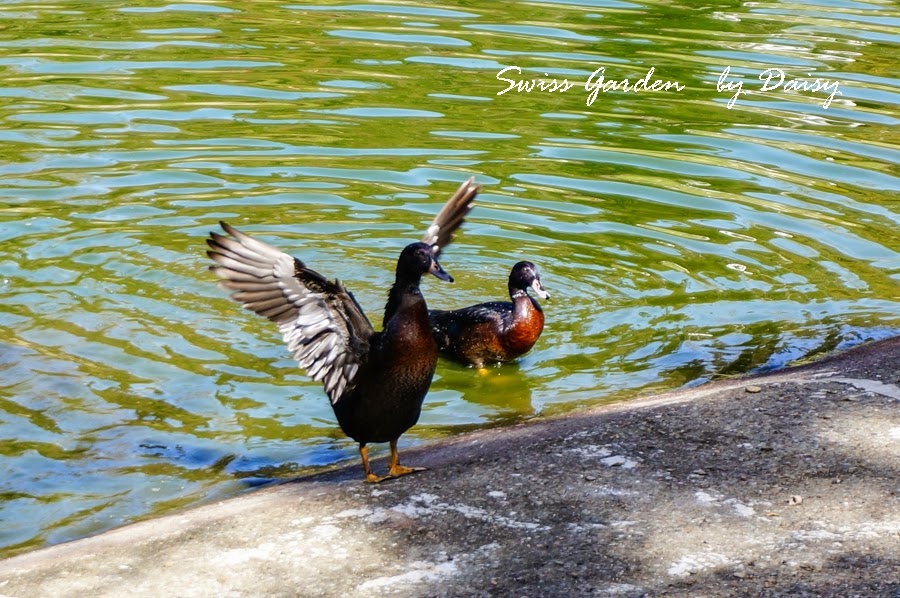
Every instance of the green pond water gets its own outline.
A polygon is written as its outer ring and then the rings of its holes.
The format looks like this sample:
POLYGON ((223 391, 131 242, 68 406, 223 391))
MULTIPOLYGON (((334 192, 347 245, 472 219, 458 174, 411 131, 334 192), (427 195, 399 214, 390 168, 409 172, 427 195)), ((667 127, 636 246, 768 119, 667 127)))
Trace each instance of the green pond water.
POLYGON ((553 300, 545 303, 547 326, 534 350, 517 363, 482 373, 442 361, 419 424, 401 439, 401 448, 460 433, 767 367, 900 333, 899 7, 884 1, 707 2, 648 0, 466 1, 353 4, 214 1, 174 3, 60 1, 51 3, 1 2, 0 14, 0 556, 87 535, 282 478, 357 459, 355 445, 340 433, 321 387, 295 367, 272 324, 231 302, 208 270, 204 239, 222 218, 300 258, 325 275, 343 279, 375 322, 379 320, 400 248, 417 239, 447 197, 471 174, 484 186, 479 205, 441 261, 457 283, 427 279, 422 288, 431 307, 450 308, 504 298, 509 267, 522 258, 537 263, 553 300), (760 74, 771 68, 784 72, 783 85, 763 92, 760 74), (607 88, 589 96, 601 69, 607 88))

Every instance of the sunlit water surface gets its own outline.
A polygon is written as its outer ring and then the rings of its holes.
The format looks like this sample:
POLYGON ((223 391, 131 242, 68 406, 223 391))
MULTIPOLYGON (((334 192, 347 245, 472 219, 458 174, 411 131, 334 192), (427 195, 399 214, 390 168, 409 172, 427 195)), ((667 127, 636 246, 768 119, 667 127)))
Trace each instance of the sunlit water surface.
POLYGON ((900 12, 890 1, 757 2, 719 10, 708 3, 629 0, 354 4, 79 2, 44 3, 7 2, 0 6, 0 117, 0 496, 0 554, 85 536, 143 517, 237 492, 254 484, 356 459, 355 446, 339 432, 322 389, 293 365, 273 326, 231 302, 207 270, 204 238, 222 218, 300 257, 325 275, 341 277, 377 322, 400 248, 418 237, 449 194, 471 174, 484 186, 479 206, 441 261, 458 282, 424 281, 429 305, 448 309, 504 296, 507 271, 520 258, 537 262, 554 300, 546 304, 547 328, 534 350, 517 364, 479 372, 442 362, 419 425, 402 438, 405 446, 484 427, 763 368, 900 332, 900 237, 897 53, 900 12), (591 107, 583 83, 602 65, 607 79, 636 81, 653 68, 652 80, 675 81, 682 89, 598 92, 591 107), (780 67, 791 78, 838 80, 840 91, 825 109, 828 91, 760 91, 759 72, 780 67), (497 72, 512 65, 506 76, 576 82, 569 91, 507 92, 497 72), (723 84, 742 82, 743 95, 716 87, 727 66, 723 84))

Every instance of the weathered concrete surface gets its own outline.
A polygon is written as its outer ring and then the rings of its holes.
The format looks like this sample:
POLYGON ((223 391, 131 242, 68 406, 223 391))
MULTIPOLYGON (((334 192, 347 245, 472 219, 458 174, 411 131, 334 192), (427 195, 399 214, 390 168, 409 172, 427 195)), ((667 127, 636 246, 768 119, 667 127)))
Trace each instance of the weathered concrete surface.
POLYGON ((428 465, 433 470, 373 487, 362 483, 358 466, 279 486, 0 562, 0 595, 9 596, 534 596, 900 596, 900 338, 865 346, 821 362, 768 376, 728 381, 550 420, 472 434, 403 455, 408 463, 428 465))

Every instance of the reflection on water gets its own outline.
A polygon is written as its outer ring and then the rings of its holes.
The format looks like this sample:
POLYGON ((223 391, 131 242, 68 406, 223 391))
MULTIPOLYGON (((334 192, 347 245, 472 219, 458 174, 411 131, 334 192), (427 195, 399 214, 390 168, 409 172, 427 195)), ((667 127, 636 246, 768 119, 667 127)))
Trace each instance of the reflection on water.
POLYGON ((273 327, 233 305, 208 272, 203 239, 223 218, 346 282, 372 319, 379 321, 399 249, 417 236, 458 183, 473 174, 485 187, 478 206, 441 262, 458 282, 422 286, 431 307, 448 309, 505 297, 509 268, 522 258, 536 263, 554 300, 544 305, 548 324, 535 349, 516 364, 478 371, 442 362, 419 425, 402 439, 407 444, 785 363, 899 332, 900 251, 896 129, 900 82, 892 75, 900 11, 884 3, 759 3, 717 8, 686 2, 561 1, 519 4, 513 14, 497 3, 289 5, 267 2, 152 5, 68 2, 0 7, 6 35, 0 40, 2 143, 0 172, 0 355, 0 546, 6 553, 92 534, 136 519, 355 458, 355 446, 339 432, 323 391, 294 366, 273 327), (563 79, 582 84, 601 66, 607 79, 636 81, 652 68, 654 78, 682 83, 683 91, 599 91, 589 107, 587 90, 507 92, 496 74, 508 66, 520 67, 516 79, 563 79), (760 72, 779 67, 788 77, 840 81, 840 92, 825 109, 825 92, 760 91, 760 72), (715 88, 724 70, 745 91, 727 108, 735 90, 715 88))

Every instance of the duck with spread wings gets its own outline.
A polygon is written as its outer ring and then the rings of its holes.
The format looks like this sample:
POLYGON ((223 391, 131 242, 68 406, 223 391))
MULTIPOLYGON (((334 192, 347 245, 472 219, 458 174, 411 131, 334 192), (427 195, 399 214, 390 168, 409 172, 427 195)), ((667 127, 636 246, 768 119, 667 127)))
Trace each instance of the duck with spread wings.
POLYGON ((235 292, 230 296, 247 308, 275 322, 294 358, 312 379, 322 382, 342 431, 357 442, 367 482, 375 483, 424 469, 400 465, 397 439, 417 422, 436 367, 438 348, 431 331, 426 303, 420 289, 421 276, 429 272, 443 281, 453 281, 436 260, 442 248, 451 241, 452 234, 463 222, 479 190, 472 177, 461 185, 435 218, 421 242, 409 244, 402 251, 397 262, 395 282, 389 292, 381 331, 376 332, 356 300, 338 278, 331 282, 299 260, 222 222, 226 234, 210 233, 208 256, 217 263, 210 268, 221 279, 220 285, 235 292), (377 476, 371 469, 368 457, 368 443, 390 442, 390 462, 388 476, 377 476))

